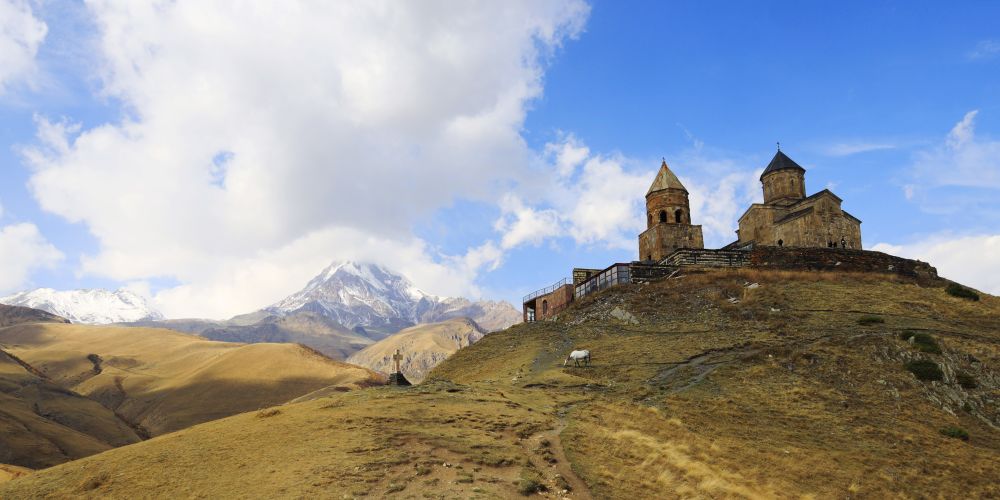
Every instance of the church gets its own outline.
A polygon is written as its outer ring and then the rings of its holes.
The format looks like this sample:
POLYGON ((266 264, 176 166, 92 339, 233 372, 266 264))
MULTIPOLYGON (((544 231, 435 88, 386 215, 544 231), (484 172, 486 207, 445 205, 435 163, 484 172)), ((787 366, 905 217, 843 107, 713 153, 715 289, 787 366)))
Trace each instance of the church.
MULTIPOLYGON (((739 219, 736 241, 723 248, 730 249, 750 249, 756 246, 797 247, 828 247, 862 249, 860 220, 843 210, 841 206, 843 200, 827 189, 806 197, 805 170, 779 149, 761 175, 763 203, 753 203, 739 219)), ((646 194, 647 229, 639 235, 639 261, 658 262, 680 249, 704 249, 702 226, 692 224, 688 192, 664 160, 652 184, 646 194)))

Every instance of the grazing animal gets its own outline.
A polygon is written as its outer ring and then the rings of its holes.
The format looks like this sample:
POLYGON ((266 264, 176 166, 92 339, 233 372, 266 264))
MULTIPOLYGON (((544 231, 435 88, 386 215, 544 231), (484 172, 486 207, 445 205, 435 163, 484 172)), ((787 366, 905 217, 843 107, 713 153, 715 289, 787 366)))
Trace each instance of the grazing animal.
POLYGON ((564 362, 564 367, 568 364, 570 360, 574 360, 575 366, 580 367, 580 361, 583 360, 586 367, 590 365, 591 355, 589 350, 573 350, 569 355, 564 362))

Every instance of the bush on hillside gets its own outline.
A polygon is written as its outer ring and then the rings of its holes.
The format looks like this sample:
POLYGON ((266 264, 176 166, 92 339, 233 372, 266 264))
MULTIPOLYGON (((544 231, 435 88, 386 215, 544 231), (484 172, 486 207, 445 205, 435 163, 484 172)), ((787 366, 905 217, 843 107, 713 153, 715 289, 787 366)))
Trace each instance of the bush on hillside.
POLYGON ((939 381, 943 379, 943 373, 938 364, 928 360, 915 360, 907 363, 905 367, 920 380, 925 381, 939 381))
POLYGON ((869 315, 867 316, 863 316, 858 319, 857 322, 859 325, 866 326, 885 323, 885 320, 881 316, 869 315))
POLYGON ((913 345, 919 350, 923 352, 937 354, 941 354, 941 348, 934 338, 929 333, 919 333, 906 331, 900 334, 900 338, 905 341, 912 341, 913 345))
POLYGON ((949 295, 974 301, 979 301, 980 297, 977 293, 956 283, 952 283, 947 286, 946 291, 949 295))
POLYGON ((944 428, 940 429, 940 433, 948 437, 959 439, 965 441, 969 441, 969 436, 968 432, 963 429, 953 426, 949 426, 944 428))
POLYGON ((956 379, 959 385, 965 389, 974 389, 978 386, 977 382, 973 376, 967 373, 963 372, 956 372, 956 379))

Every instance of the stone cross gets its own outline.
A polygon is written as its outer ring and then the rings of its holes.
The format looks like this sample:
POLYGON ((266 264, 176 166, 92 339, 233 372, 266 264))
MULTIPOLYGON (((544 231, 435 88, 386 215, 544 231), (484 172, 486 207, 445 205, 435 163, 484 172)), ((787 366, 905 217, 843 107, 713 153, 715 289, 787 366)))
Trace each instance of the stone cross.
POLYGON ((392 358, 394 362, 395 366, 395 372, 397 373, 401 373, 400 366, 400 362, 403 358, 403 357, 399 350, 397 349, 393 355, 392 358))

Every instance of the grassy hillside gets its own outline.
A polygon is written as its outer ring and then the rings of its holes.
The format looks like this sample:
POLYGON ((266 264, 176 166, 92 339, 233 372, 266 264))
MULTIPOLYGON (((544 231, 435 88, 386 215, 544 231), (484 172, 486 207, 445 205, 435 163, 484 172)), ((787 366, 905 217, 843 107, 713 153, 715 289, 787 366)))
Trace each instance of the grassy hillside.
POLYGON ((334 361, 297 344, 238 344, 210 341, 168 330, 125 327, 103 327, 55 324, 27 324, 0 329, 0 342, 8 352, 16 356, 56 384, 100 402, 134 425, 155 436, 202 422, 281 403, 327 386, 339 386, 347 389, 376 383, 377 376, 369 370, 334 361))
POLYGON ((346 328, 318 313, 306 311, 301 311, 285 316, 269 316, 251 325, 231 325, 223 327, 207 329, 200 334, 205 338, 231 342, 257 342, 300 343, 316 350, 333 359, 342 360, 375 342, 375 341, 346 328))
POLYGON ((348 363, 366 367, 382 373, 390 373, 394 370, 393 355, 398 349, 404 358, 401 362, 401 370, 411 383, 420 383, 431 370, 461 347, 468 346, 482 338, 484 333, 477 324, 466 318, 457 318, 438 323, 417 325, 403 330, 368 347, 352 355, 347 359, 348 363))
POLYGON ((137 442, 141 439, 130 426, 98 403, 62 388, 22 365, 17 359, 0 349, 0 463, 37 468, 45 467, 90 455, 118 446, 137 442))
POLYGON ((0 485, 0 497, 89 495, 124 499, 137 494, 224 497, 256 496, 459 497, 506 498, 547 489, 550 496, 569 488, 573 498, 729 497, 768 498, 887 497, 987 497, 1000 495, 1000 404, 1000 300, 986 295, 978 303, 948 295, 942 286, 923 286, 882 276, 719 272, 613 289, 578 303, 551 322, 520 325, 486 337, 440 364, 422 385, 410 389, 380 388, 344 393, 216 421, 56 467, 0 485), (591 349, 593 366, 562 368, 562 360, 572 348, 591 349), (920 380, 907 366, 924 376, 941 380, 920 380))

